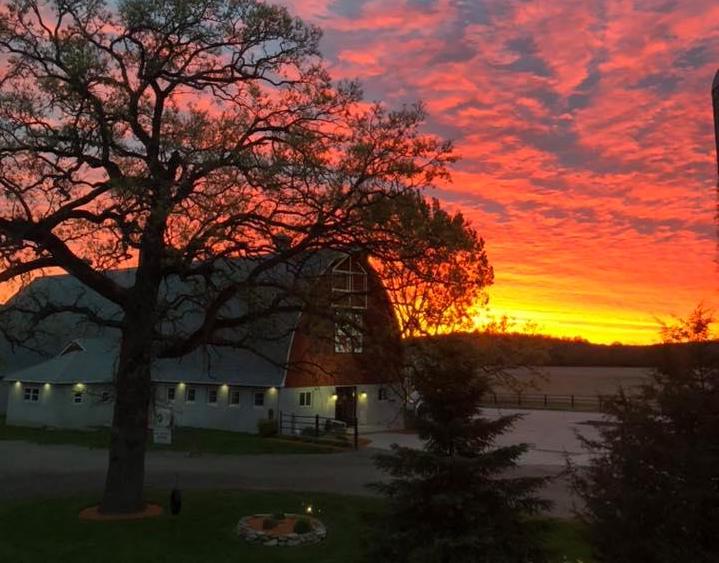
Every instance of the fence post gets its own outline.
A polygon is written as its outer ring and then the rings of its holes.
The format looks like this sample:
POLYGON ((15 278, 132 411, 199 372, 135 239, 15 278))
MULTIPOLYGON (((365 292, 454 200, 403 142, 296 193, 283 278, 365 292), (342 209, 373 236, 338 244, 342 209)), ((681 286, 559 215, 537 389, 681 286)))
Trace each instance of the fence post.
POLYGON ((358 449, 358 419, 356 415, 354 418, 354 449, 358 449))
POLYGON ((319 437, 319 414, 316 414, 315 417, 315 437, 319 437))

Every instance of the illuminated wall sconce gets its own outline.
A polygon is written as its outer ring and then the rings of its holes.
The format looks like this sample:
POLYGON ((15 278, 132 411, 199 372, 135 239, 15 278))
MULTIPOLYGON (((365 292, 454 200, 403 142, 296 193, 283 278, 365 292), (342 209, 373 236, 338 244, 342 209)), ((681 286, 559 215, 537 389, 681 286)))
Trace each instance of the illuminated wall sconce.
POLYGON ((367 394, 366 392, 362 392, 359 394, 359 398, 363 400, 366 400, 367 398, 367 394))
POLYGON ((336 393, 331 395, 331 400, 336 401, 338 399, 338 395, 336 393))
POLYGON ((277 388, 273 386, 268 389, 268 390, 270 394, 275 394, 277 392, 277 388))
POLYGON ((22 384, 21 385, 21 380, 20 382, 19 380, 15 382, 15 387, 20 388, 22 384))
POLYGON ((181 382, 177 384, 179 389, 184 389, 185 387, 185 383, 181 382))
POLYGON ((85 389, 85 385, 82 383, 78 383, 74 386, 74 390, 80 392, 78 391, 82 391, 85 389))
POLYGON ((45 383, 44 385, 44 389, 46 390, 50 390, 51 386, 51 384, 49 383, 45 383))
POLYGON ((220 387, 221 391, 224 393, 226 393, 227 392, 229 388, 227 384, 222 384, 220 387))

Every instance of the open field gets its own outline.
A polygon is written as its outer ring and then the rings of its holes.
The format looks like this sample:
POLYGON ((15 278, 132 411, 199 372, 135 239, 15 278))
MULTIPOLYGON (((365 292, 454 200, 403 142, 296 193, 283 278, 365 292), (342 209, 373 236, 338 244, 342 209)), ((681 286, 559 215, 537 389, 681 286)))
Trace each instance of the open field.
MULTIPOLYGON (((616 393, 620 387, 630 392, 648 381, 651 373, 650 368, 616 367, 548 367, 538 368, 538 375, 525 369, 512 370, 511 374, 518 384, 522 386, 527 394, 544 394, 586 396, 609 395, 616 393)), ((515 391, 506 385, 497 386, 497 392, 504 392, 515 391)))
POLYGON ((601 412, 606 398, 623 389, 629 394, 636 393, 641 386, 649 381, 651 371, 647 368, 617 367, 543 367, 532 371, 525 369, 510 370, 511 380, 495 386, 493 392, 485 396, 484 406, 502 406, 506 407, 601 412))
MULTIPOLYGON (((174 428, 172 446, 166 446, 149 444, 149 449, 182 451, 194 454, 217 454, 238 455, 261 454, 292 454, 329 453, 339 451, 337 448, 294 439, 265 438, 252 434, 206 429, 186 428, 174 428)), ((83 446, 89 448, 104 449, 108 447, 110 436, 107 427, 90 430, 48 429, 42 428, 10 426, 6 425, 4 417, 0 417, 0 440, 15 440, 41 444, 65 444, 83 446)))
MULTIPOLYGON (((198 561, 260 563, 272 562, 357 563, 368 561, 365 548, 369 540, 369 524, 382 509, 381 499, 313 493, 285 493, 230 491, 184 492, 182 513, 177 517, 166 515, 153 519, 131 522, 80 522, 77 517, 79 511, 97 499, 85 497, 7 503, 0 508, 0 561, 14 561, 25 563, 52 561, 57 563, 82 561, 125 562, 169 562, 178 563, 198 561), (271 548, 248 544, 235 536, 234 527, 240 517, 249 514, 281 511, 299 512, 305 503, 312 503, 316 514, 328 527, 328 538, 321 544, 290 548, 271 548)), ((592 562, 582 526, 573 521, 547 519, 541 522, 551 555, 549 563, 573 562, 580 558, 584 563, 592 562)), ((164 504, 167 494, 150 494, 150 500, 164 504)))

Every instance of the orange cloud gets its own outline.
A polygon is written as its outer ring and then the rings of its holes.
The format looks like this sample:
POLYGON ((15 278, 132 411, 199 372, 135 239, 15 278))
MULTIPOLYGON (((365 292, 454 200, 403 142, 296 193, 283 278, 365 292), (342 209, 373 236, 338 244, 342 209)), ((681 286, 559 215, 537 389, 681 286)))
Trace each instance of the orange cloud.
POLYGON ((428 130, 454 139, 463 159, 455 168, 453 184, 439 186, 436 195, 471 218, 485 238, 497 279, 490 291, 490 312, 537 322, 543 331, 564 336, 580 335, 596 341, 648 342, 657 340, 657 319, 688 312, 699 300, 716 304, 715 172, 709 87, 719 56, 719 7, 709 0, 690 2, 592 0, 588 2, 411 0, 389 3, 376 0, 292 0, 294 11, 326 29, 323 47, 335 75, 361 78, 370 99, 381 99, 392 105, 423 99, 431 115, 428 130))

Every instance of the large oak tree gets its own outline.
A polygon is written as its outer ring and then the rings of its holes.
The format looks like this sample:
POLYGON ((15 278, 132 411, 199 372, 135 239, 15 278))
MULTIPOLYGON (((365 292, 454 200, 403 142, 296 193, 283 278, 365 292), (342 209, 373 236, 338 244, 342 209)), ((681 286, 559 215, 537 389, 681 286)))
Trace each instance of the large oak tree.
MULTIPOLYGON (((106 5, 100 0, 10 0, 0 13, 0 282, 56 271, 66 272, 121 311, 120 317, 106 318, 77 304, 41 303, 31 317, 36 320, 68 312, 85 315, 94 323, 114 328, 121 334, 107 481, 100 509, 106 512, 132 512, 141 508, 148 406, 151 399, 151 364, 158 358, 182 357, 200 346, 242 346, 232 331, 251 321, 247 313, 233 314, 228 304, 265 280, 265 273, 316 251, 362 249, 379 264, 418 263, 431 250, 439 260, 455 247, 466 253, 464 267, 448 265, 446 272, 462 272, 478 284, 467 290, 477 292, 492 279, 481 240, 461 219, 454 226, 462 236, 443 241, 437 220, 429 231, 420 224, 434 216, 451 222, 453 215, 429 209, 417 190, 446 174, 446 165, 454 159, 450 144, 418 132, 424 117, 421 106, 392 111, 363 102, 357 83, 332 83, 318 52, 320 30, 289 15, 286 9, 251 0, 121 0, 106 5), (189 302, 201 314, 192 331, 176 332, 166 318, 178 305, 189 302), (195 292, 169 297, 162 285, 174 276, 195 292), (119 278, 111 272, 121 266, 133 266, 132 276, 119 278), (414 223, 396 219, 416 204, 414 223), (238 258, 244 259, 241 275, 233 270, 238 258)), ((416 266, 401 287, 427 280, 428 270, 416 266)), ((251 315, 268 314, 288 303, 276 301, 251 315)))

